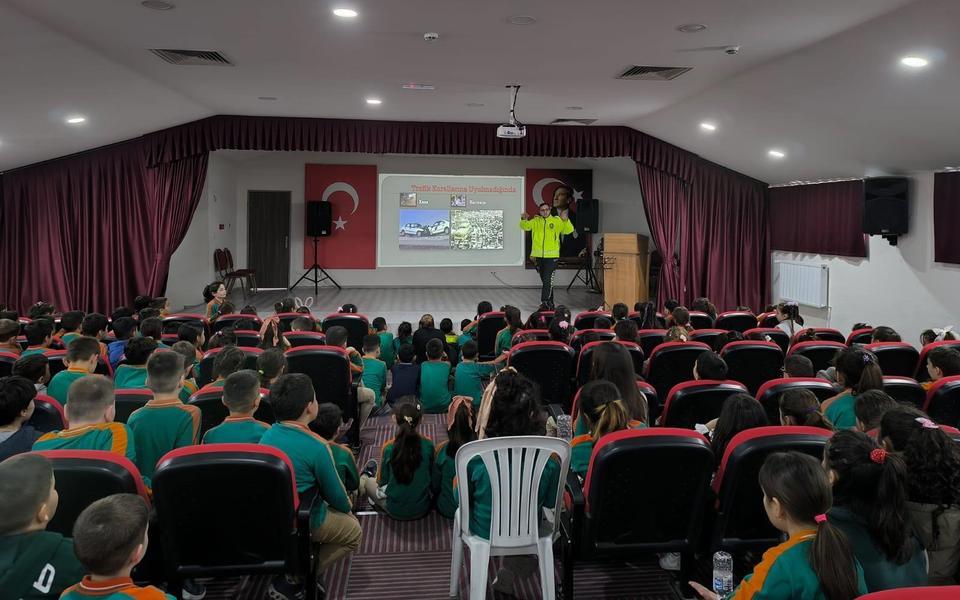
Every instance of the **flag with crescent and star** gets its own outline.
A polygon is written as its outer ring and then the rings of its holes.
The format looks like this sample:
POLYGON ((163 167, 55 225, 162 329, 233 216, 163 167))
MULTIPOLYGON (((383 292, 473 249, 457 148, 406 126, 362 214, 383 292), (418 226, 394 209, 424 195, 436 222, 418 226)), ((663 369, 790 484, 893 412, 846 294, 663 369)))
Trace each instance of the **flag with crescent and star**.
MULTIPOLYGON (((304 196, 306 202, 326 201, 331 204, 332 223, 330 237, 319 237, 318 254, 318 265, 330 269, 376 269, 377 180, 377 165, 329 165, 307 164, 305 168, 305 179, 304 196)), ((304 267, 309 268, 314 260, 312 239, 304 238, 304 267)))
MULTIPOLYGON (((526 169, 524 211, 533 216, 537 215, 539 204, 546 203, 555 206, 555 198, 560 201, 556 191, 564 185, 572 190, 569 206, 569 216, 575 227, 574 233, 568 236, 562 236, 560 253, 560 257, 575 257, 586 247, 589 240, 589 234, 584 232, 581 226, 576 223, 577 201, 593 198, 591 169, 532 169, 526 169)), ((526 256, 529 256, 530 235, 526 240, 526 256)), ((532 265, 528 259, 528 268, 532 265)))

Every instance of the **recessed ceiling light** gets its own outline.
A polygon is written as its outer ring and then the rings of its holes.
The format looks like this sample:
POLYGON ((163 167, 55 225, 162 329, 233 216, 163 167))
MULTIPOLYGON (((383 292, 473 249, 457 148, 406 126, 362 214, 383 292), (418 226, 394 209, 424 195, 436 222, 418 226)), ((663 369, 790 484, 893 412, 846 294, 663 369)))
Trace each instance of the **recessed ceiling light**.
POLYGON ((408 83, 402 84, 402 89, 415 90, 430 91, 435 90, 435 85, 414 83, 408 83))
POLYGON ((87 120, 84 116, 77 115, 66 118, 66 123, 74 125, 83 123, 87 120))
POLYGON ((345 18, 355 18, 358 16, 358 12, 355 10, 347 8, 333 8, 333 14, 338 17, 345 18))
POLYGON ((470 102, 466 104, 466 106, 471 107, 482 107, 486 105, 484 103, 474 102, 470 102))
POLYGON ((701 122, 699 125, 701 129, 708 132, 712 132, 716 130, 717 128, 718 127, 714 124, 709 122, 701 122))
POLYGON ((768 156, 775 159, 781 159, 785 158, 786 154, 782 151, 778 149, 769 149, 768 152, 768 156))
POLYGON ((567 110, 577 111, 582 110, 583 110, 583 107, 581 106, 568 106, 564 108, 567 110))
POLYGON ((703 31, 708 28, 706 25, 695 23, 691 23, 687 24, 684 24, 676 27, 676 30, 685 33, 695 33, 703 31))
POLYGON ((378 105, 382 104, 382 100, 377 98, 366 98, 366 103, 370 105, 378 105))
POLYGON ((279 98, 272 96, 259 96, 258 99, 264 101, 275 101, 279 98))
POLYGON ((908 56, 901 58, 900 62, 905 66, 913 68, 922 68, 928 66, 929 62, 928 59, 918 56, 908 56))
POLYGON ((527 15, 516 15, 510 17, 507 19, 510 24, 522 26, 527 26, 535 24, 538 21, 535 17, 527 15))
POLYGON ((161 11, 169 10, 173 9, 175 5, 169 2, 161 0, 145 0, 141 2, 142 6, 149 9, 161 11))

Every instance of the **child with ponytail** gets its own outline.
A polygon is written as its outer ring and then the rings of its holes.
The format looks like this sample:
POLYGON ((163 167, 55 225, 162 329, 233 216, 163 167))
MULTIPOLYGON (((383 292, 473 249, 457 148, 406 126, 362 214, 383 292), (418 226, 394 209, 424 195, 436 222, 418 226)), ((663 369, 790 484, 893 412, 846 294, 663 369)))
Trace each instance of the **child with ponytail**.
POLYGON ((927 585, 927 561, 918 539, 912 535, 908 526, 907 495, 907 468, 903 458, 879 447, 875 440, 860 431, 838 431, 827 443, 824 453, 823 465, 832 484, 835 505, 829 512, 830 521, 845 532, 853 552, 863 569, 868 591, 873 592, 896 588, 923 586, 927 585))
POLYGON ((781 426, 804 426, 817 427, 833 431, 835 426, 824 415, 821 411, 821 404, 814 393, 806 389, 791 389, 781 394, 779 402, 781 426))
MULTIPOLYGON (((832 494, 827 476, 815 458, 795 452, 770 454, 759 472, 759 483, 764 495, 763 504, 770 522, 779 530, 789 535, 787 541, 766 551, 760 564, 743 580, 730 597, 735 600, 803 598, 821 600, 851 600, 867 592, 862 570, 857 563, 845 534, 828 519, 827 512, 832 504, 832 494)), ((689 582, 703 599, 719 600, 719 596, 696 582, 689 582)))
POLYGON ((777 327, 787 333, 791 338, 803 328, 804 320, 799 313, 799 305, 795 302, 785 302, 777 305, 775 311, 778 322, 777 327))
POLYGON ((433 487, 436 498, 437 511, 443 516, 452 520, 459 505, 454 495, 454 480, 456 476, 456 453, 462 445, 475 439, 472 398, 470 396, 458 395, 453 397, 447 413, 447 428, 448 440, 436 446, 436 453, 433 469, 433 487))
POLYGON ((880 422, 880 437, 886 449, 900 454, 906 464, 906 483, 908 523, 926 549, 929 563, 928 572, 930 585, 951 585, 955 583, 960 564, 960 447, 935 423, 918 409, 902 406, 885 412, 880 422))
POLYGON ((371 502, 385 511, 393 518, 400 520, 409 520, 421 518, 429 512, 431 505, 432 466, 435 450, 433 442, 416 431, 422 416, 420 404, 413 399, 403 398, 392 408, 397 425, 397 434, 383 446, 382 461, 379 470, 375 460, 369 461, 361 474, 360 489, 367 495, 371 502))
POLYGON ((586 477, 591 455, 595 444, 604 435, 625 429, 631 425, 627 408, 621 399, 618 388, 611 382, 604 380, 595 380, 587 383, 580 391, 579 410, 588 432, 571 439, 571 458, 570 469, 582 478, 586 477))
POLYGON ((834 362, 838 384, 844 389, 841 393, 823 402, 822 407, 823 414, 839 429, 852 429, 856 428, 855 397, 860 394, 869 390, 883 390, 883 375, 875 355, 862 347, 857 345, 841 349, 836 356, 834 362))

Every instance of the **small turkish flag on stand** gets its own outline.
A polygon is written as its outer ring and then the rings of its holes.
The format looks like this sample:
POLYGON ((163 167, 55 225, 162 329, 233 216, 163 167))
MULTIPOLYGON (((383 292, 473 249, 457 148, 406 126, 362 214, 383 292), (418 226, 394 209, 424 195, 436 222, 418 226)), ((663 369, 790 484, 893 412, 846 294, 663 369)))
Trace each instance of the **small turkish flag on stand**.
MULTIPOLYGON (((331 269, 376 269, 377 181, 377 165, 328 165, 306 164, 305 169, 305 182, 304 193, 306 202, 326 201, 331 203, 332 223, 330 236, 319 238, 317 262, 321 267, 331 269)), ((308 238, 304 240, 304 267, 309 268, 314 262, 312 239, 308 238)))

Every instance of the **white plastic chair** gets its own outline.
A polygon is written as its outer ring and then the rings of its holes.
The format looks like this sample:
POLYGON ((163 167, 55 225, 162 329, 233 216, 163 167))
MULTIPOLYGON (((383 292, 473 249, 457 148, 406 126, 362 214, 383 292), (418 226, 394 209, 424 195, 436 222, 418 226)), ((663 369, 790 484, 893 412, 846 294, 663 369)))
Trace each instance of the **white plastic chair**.
POLYGON ((450 588, 450 597, 457 597, 464 544, 470 546, 470 600, 484 600, 486 594, 489 558, 493 556, 537 554, 540 568, 542 598, 552 600, 555 596, 553 541, 556 519, 541 531, 541 512, 539 504, 539 485, 547 462, 555 454, 560 462, 555 505, 542 507, 556 511, 562 497, 561 492, 569 466, 570 446, 564 439, 539 436, 517 436, 486 439, 467 443, 458 450, 456 457, 456 469, 459 483, 459 507, 454 518, 450 588), (474 457, 480 457, 486 467, 491 487, 491 519, 488 540, 470 533, 470 496, 467 466, 474 457))

